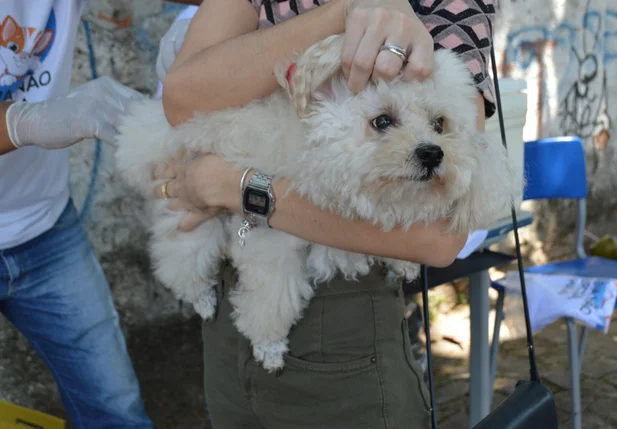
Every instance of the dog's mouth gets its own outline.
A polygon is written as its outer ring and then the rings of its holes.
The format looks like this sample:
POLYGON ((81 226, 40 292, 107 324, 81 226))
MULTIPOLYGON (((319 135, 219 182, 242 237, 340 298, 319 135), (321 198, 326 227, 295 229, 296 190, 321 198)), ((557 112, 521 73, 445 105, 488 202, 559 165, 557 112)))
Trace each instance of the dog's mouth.
POLYGON ((408 181, 419 182, 423 183, 431 181, 433 179, 438 176, 438 173, 436 169, 425 169, 425 170, 421 172, 418 174, 409 175, 406 177, 408 181))
POLYGON ((423 173, 418 180, 418 181, 423 182, 427 182, 431 180, 435 176, 435 172, 433 170, 423 173))

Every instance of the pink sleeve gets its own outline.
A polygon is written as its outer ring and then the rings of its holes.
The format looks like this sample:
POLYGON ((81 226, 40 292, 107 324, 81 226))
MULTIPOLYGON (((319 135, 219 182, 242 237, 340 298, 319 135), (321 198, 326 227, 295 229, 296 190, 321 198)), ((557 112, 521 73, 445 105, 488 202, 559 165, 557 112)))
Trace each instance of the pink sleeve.
POLYGON ((436 50, 444 48, 451 49, 457 53, 467 64, 474 78, 476 86, 485 99, 485 110, 487 119, 495 113, 495 102, 493 82, 488 72, 488 66, 490 59, 490 50, 495 13, 494 0, 420 0, 416 13, 425 25, 433 37, 436 50))

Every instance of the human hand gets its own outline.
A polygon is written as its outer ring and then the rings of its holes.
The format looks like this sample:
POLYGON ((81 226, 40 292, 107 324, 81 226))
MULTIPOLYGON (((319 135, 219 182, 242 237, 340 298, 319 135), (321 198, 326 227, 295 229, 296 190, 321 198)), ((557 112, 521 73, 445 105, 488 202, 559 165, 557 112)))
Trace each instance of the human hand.
POLYGON ((196 157, 188 155, 170 160, 164 169, 153 172, 153 179, 164 182, 155 188, 155 193, 158 198, 165 198, 170 200, 168 208, 173 211, 183 211, 187 213, 178 226, 179 230, 187 232, 192 231, 203 222, 217 216, 222 210, 227 209, 234 211, 240 211, 240 201, 239 184, 242 172, 235 169, 232 164, 213 154, 203 154, 196 157))
POLYGON ((357 92, 361 91, 370 79, 374 80, 381 79, 388 81, 392 80, 402 71, 404 80, 416 79, 421 80, 429 76, 433 67, 433 39, 424 25, 415 14, 408 0, 347 0, 350 2, 347 10, 346 25, 342 55, 343 71, 347 79, 350 90, 357 92), (384 48, 384 43, 399 47, 407 52, 402 57, 384 48))
POLYGON ((159 44, 159 51, 156 62, 156 72, 160 81, 163 82, 181 47, 192 19, 183 19, 174 22, 166 33, 162 38, 159 44))
POLYGON ((116 127, 120 119, 125 113, 130 102, 144 98, 142 94, 122 85, 108 77, 102 77, 75 88, 66 95, 45 102, 20 102, 12 104, 7 111, 6 116, 7 127, 11 141, 16 148, 32 145, 48 149, 62 149, 86 138, 97 138, 113 146, 118 132, 116 127))

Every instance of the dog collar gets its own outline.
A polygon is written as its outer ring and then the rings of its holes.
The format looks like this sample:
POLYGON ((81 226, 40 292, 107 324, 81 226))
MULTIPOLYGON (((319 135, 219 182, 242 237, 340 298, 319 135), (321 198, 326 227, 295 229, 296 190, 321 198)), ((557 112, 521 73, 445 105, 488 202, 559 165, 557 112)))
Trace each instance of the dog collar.
POLYGON ((291 63, 287 70, 286 75, 286 79, 288 86, 292 87, 291 86, 291 76, 296 66, 296 65, 295 61, 294 63, 291 63))

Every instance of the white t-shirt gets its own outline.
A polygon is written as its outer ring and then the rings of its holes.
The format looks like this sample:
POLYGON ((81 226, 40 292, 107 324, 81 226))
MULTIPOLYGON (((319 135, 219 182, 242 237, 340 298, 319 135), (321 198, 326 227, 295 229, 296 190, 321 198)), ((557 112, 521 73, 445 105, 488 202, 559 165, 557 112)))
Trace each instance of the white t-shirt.
MULTIPOLYGON (((184 19, 192 19, 195 14, 199 8, 200 7, 196 6, 190 5, 192 6, 188 6, 181 12, 176 16, 175 21, 181 20, 184 19)), ((156 97, 157 99, 161 99, 162 95, 162 82, 159 81, 158 84, 156 97)))
MULTIPOLYGON (((70 88, 72 64, 76 34, 86 0, 2 0, 0 8, 0 101, 42 101, 66 94, 70 88)), ((67 150, 46 150, 35 147, 26 147, 0 156, 0 249, 14 247, 36 237, 51 228, 59 217, 69 198, 69 163, 67 150)))

